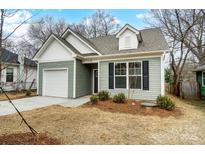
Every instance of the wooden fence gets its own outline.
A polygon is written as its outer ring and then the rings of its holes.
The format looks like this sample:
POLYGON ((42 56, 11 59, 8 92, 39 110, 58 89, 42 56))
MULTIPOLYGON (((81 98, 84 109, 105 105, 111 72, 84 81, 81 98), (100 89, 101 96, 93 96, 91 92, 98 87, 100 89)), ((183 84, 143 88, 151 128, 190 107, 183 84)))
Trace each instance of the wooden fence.
MULTIPOLYGON (((197 82, 193 81, 183 81, 181 84, 181 93, 182 97, 187 98, 198 98, 199 96, 199 86, 197 82)), ((165 88, 166 92, 169 93, 173 93, 173 86, 166 83, 165 88)))

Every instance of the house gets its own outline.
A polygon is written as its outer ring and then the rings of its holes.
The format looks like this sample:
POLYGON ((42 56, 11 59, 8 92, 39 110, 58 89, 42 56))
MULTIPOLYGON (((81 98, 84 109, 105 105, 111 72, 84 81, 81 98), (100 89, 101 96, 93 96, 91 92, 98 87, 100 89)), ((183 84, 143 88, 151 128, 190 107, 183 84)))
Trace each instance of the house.
POLYGON ((68 28, 61 37, 58 37, 53 34, 50 36, 37 53, 35 54, 34 59, 38 61, 38 86, 37 91, 39 95, 71 98, 75 98, 96 93, 102 90, 108 90, 113 95, 117 93, 122 92, 127 95, 132 90, 132 98, 137 99, 155 100, 158 95, 164 95, 164 53, 168 50, 168 46, 162 33, 159 28, 155 28, 140 30, 138 30, 127 23, 117 34, 109 36, 90 38, 88 39, 68 28))
POLYGON ((200 96, 201 95, 203 97, 205 97, 205 65, 202 65, 200 66, 194 70, 196 73, 196 79, 199 85, 200 96))
POLYGON ((20 90, 24 89, 28 89, 30 87, 32 82, 33 82, 31 89, 36 89, 37 68, 37 66, 36 62, 21 55, 16 54, 8 50, 4 49, 1 52, 1 54, 0 59, 2 68, 1 75, 1 80, 0 84, 3 89, 7 91, 20 90))

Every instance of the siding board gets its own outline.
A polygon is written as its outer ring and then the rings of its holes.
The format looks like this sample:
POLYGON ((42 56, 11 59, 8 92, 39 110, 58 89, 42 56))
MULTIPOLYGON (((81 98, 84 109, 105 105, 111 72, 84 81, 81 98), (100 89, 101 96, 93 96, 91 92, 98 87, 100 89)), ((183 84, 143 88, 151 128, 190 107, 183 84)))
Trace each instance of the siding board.
POLYGON ((43 79, 43 69, 54 68, 68 68, 68 80, 69 78, 68 85, 68 96, 69 98, 73 98, 73 75, 74 65, 74 61, 64 61, 60 62, 51 62, 43 63, 39 63, 39 74, 38 89, 39 95, 42 95, 42 91, 43 79))
MULTIPOLYGON (((160 58, 149 58, 145 59, 141 59, 139 60, 145 61, 149 61, 149 90, 131 90, 131 93, 133 93, 133 96, 131 96, 135 99, 150 100, 155 100, 157 96, 161 94, 161 62, 160 58)), ((126 94, 127 96, 129 90, 125 89, 109 89, 108 81, 109 77, 109 72, 108 68, 110 61, 106 62, 100 62, 100 76, 99 80, 100 84, 100 90, 107 90, 113 95, 117 93, 122 92, 126 94)), ((118 62, 120 62, 124 61, 122 60, 118 62)), ((136 61, 138 60, 140 59, 136 59, 136 61)), ((132 60, 130 61, 135 61, 133 60, 132 60)), ((119 61, 115 61, 117 62, 119 61)))

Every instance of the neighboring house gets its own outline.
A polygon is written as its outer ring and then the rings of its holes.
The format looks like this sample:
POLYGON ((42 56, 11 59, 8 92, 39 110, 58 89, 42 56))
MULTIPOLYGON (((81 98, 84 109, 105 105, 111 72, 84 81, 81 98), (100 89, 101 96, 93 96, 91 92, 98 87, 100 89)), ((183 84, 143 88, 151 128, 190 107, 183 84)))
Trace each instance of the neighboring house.
POLYGON ((199 85, 200 93, 201 96, 204 97, 205 97, 205 65, 201 65, 203 66, 199 66, 197 69, 193 70, 196 72, 196 79, 199 85))
POLYGON ((140 30, 138 30, 127 24, 115 35, 92 38, 88 39, 68 28, 60 38, 52 34, 43 45, 33 58, 38 61, 38 86, 37 91, 39 95, 74 98, 95 93, 102 90, 108 90, 113 95, 123 91, 127 96, 129 92, 132 91, 132 98, 139 99, 154 100, 159 95, 164 95, 164 53, 169 49, 160 28, 155 28, 140 30))
POLYGON ((32 87, 30 88, 32 89, 36 89, 37 68, 37 63, 32 60, 20 55, 18 55, 12 52, 5 49, 4 49, 1 54, 0 59, 2 65, 1 80, 0 84, 3 88, 4 90, 9 91, 17 90, 28 89, 30 86, 32 82, 34 82, 32 87))

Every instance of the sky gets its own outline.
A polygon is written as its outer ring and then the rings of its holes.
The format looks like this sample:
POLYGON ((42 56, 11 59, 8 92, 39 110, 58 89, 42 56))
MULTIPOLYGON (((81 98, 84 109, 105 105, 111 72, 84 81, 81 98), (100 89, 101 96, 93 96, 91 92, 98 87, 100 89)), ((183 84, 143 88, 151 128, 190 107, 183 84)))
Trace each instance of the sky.
MULTIPOLYGON (((71 24, 72 23, 77 23, 81 21, 84 17, 87 17, 93 14, 96 10, 92 9, 60 9, 50 10, 46 9, 36 10, 28 9, 26 10, 19 10, 15 15, 10 18, 7 18, 5 22, 4 30, 8 32, 11 31, 26 19, 32 18, 27 22, 20 27, 19 27, 12 36, 14 41, 17 41, 22 38, 26 38, 27 34, 30 24, 31 23, 36 21, 42 17, 47 16, 51 16, 55 18, 56 19, 64 19, 67 23, 71 24)), ((150 26, 144 21, 144 17, 149 18, 151 18, 150 10, 140 9, 136 10, 130 9, 114 9, 112 10, 104 10, 107 12, 111 14, 115 18, 116 22, 122 26, 128 23, 129 24, 139 30, 150 26)))
MULTIPOLYGON (((148 25, 144 22, 143 17, 145 16, 149 16, 149 10, 144 10, 142 9, 138 10, 124 9, 118 10, 120 9, 115 9, 113 10, 105 10, 108 12, 113 16, 114 16, 119 23, 119 24, 123 25, 127 23, 132 25, 139 29, 141 29, 147 27, 148 25)), ((76 9, 62 10, 58 9, 60 10, 30 10, 31 14, 39 14, 32 20, 34 20, 43 16, 47 16, 46 15, 55 17, 56 18, 62 18, 66 20, 67 22, 71 23, 76 22, 80 22, 83 18, 84 17, 88 16, 94 13, 97 10, 87 9, 80 9, 82 10, 76 9)))

